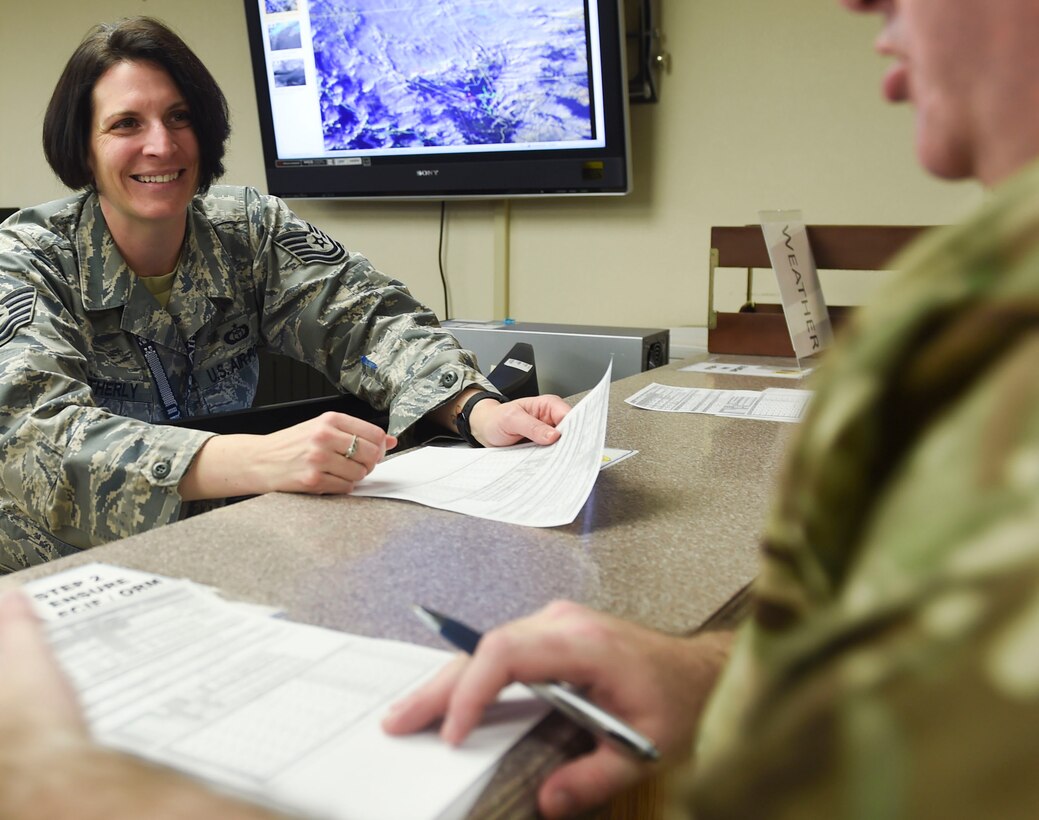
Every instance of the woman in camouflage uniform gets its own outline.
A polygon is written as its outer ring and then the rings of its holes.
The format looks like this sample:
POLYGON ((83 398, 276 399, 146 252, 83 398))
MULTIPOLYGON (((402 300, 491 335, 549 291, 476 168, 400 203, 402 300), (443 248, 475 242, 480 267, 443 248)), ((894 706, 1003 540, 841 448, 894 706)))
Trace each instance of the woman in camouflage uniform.
POLYGON ((226 100, 209 72, 179 37, 154 19, 136 18, 94 28, 72 56, 55 89, 43 124, 46 158, 63 182, 82 193, 14 214, 0 229, 0 573, 165 524, 191 512, 190 502, 267 492, 347 493, 422 419, 461 434, 474 446, 511 444, 525 437, 544 445, 555 441, 568 404, 550 395, 506 403, 478 371, 476 361, 402 285, 291 212, 282 201, 248 188, 211 185, 220 175, 229 127, 226 100), (223 435, 162 424, 168 420, 249 408, 256 392, 260 349, 288 356, 318 369, 338 388, 389 414, 389 431, 345 414, 331 413, 267 436, 223 435))

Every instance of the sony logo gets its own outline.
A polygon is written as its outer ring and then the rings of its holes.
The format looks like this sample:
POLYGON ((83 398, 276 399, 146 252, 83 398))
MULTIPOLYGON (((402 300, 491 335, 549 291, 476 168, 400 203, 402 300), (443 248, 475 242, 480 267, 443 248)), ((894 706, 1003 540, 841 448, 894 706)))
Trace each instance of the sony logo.
POLYGON ((439 174, 439 170, 433 169, 420 169, 415 172, 417 176, 422 177, 427 177, 436 176, 439 174))

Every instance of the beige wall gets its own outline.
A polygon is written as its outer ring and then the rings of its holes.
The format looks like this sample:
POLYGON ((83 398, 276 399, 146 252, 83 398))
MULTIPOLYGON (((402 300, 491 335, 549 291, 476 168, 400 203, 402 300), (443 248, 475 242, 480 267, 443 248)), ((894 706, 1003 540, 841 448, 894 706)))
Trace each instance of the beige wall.
MULTIPOLYGON (((703 324, 706 310, 708 239, 711 224, 751 224, 763 208, 801 208, 807 221, 837 223, 942 223, 958 218, 981 197, 973 184, 950 185, 931 181, 916 167, 911 148, 911 112, 887 107, 878 97, 883 61, 871 52, 877 21, 848 14, 832 0, 661 0, 661 23, 672 58, 672 72, 663 78, 660 104, 632 107, 636 191, 627 198, 515 201, 508 211, 493 201, 448 204, 447 263, 454 317, 491 318, 494 312, 494 281, 502 275, 503 225, 509 227, 509 313, 519 320, 668 327, 703 324)), ((64 195, 39 150, 40 121, 49 93, 68 54, 93 22, 143 12, 172 23, 211 68, 231 102, 234 128, 224 181, 263 186, 261 155, 241 0, 50 0, 44 4, 6 3, 0 35, 0 99, 4 116, 0 132, 0 206, 24 205, 64 195)), ((353 203, 295 202, 297 211, 411 286, 414 293, 443 315, 436 260, 439 203, 353 203)), ((826 290, 833 303, 860 299, 852 282, 833 280, 826 290)))

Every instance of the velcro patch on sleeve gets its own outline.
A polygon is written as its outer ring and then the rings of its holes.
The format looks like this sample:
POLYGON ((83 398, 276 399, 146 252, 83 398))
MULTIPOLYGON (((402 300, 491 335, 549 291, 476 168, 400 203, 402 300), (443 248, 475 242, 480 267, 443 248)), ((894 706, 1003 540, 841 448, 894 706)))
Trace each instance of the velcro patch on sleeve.
POLYGON ((309 264, 335 264, 345 261, 348 255, 344 246, 314 226, 307 223, 308 230, 292 230, 283 232, 274 239, 275 243, 303 262, 309 264))
POLYGON ((36 291, 31 285, 17 289, 0 300, 0 346, 4 345, 12 339, 19 329, 29 324, 33 318, 37 295, 36 291))

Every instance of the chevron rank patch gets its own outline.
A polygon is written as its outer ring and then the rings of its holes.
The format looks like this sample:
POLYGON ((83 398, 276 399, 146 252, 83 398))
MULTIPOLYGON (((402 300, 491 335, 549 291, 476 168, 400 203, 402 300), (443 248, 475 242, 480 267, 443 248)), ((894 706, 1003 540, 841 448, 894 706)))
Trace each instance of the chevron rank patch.
POLYGON ((17 289, 0 300, 0 346, 4 345, 11 340, 19 329, 29 324, 33 317, 37 293, 34 288, 29 286, 17 289))
POLYGON ((343 245, 336 241, 314 226, 307 223, 309 230, 286 231, 277 236, 273 241, 304 263, 313 264, 335 264, 346 260, 348 255, 343 245))

